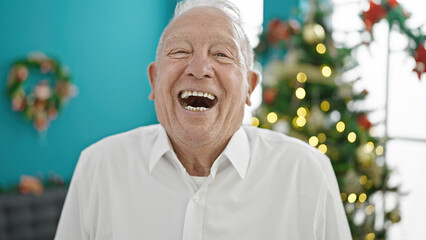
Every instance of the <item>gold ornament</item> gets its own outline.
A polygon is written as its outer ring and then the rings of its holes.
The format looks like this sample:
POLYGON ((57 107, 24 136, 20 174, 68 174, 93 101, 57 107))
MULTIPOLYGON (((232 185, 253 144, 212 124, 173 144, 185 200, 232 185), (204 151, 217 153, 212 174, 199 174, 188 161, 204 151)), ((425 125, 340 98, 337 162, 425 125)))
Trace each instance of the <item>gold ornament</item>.
POLYGON ((306 24, 303 28, 302 36, 305 42, 306 42, 309 44, 315 44, 320 42, 324 40, 325 38, 325 32, 324 28, 320 25, 316 23, 312 23, 310 24, 306 24))
POLYGON ((356 158, 358 163, 364 168, 368 168, 371 164, 373 160, 373 154, 370 152, 368 152, 366 151, 364 146, 361 146, 357 148, 356 153, 356 158))

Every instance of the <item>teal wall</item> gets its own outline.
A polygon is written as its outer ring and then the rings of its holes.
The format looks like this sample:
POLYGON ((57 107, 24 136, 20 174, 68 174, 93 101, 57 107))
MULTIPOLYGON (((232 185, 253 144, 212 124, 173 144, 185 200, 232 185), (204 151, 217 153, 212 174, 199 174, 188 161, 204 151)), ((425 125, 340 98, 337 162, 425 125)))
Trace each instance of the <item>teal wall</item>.
MULTIPOLYGON (((0 186, 9 186, 18 182, 21 174, 42 174, 46 177, 51 172, 62 175, 66 181, 70 179, 81 150, 103 137, 140 126, 157 122, 152 101, 147 100, 150 89, 146 73, 147 64, 154 60, 156 45, 162 30, 171 15, 176 0, 128 0, 124 1, 108 0, 14 0, 12 1, 0 1, 0 186), (57 57, 70 67, 75 84, 79 89, 79 95, 70 101, 56 120, 52 122, 46 136, 39 135, 29 122, 25 122, 20 114, 11 110, 10 101, 5 94, 8 73, 12 62, 18 58, 25 57, 30 51, 42 51, 57 57)), ((27 87, 39 80, 28 80, 27 87)))
MULTIPOLYGON (((264 28, 272 18, 279 18, 284 20, 289 18, 290 17, 296 17, 298 11, 299 5, 299 0, 264 0, 264 24, 263 22, 264 28)), ((303 0, 300 2, 307 2, 307 0, 303 0)))
MULTIPOLYGON (((154 60, 156 44, 163 28, 168 22, 177 0, 127 0, 123 1, 111 0, 15 0, 11 1, 0 1, 0 187, 16 184, 21 174, 36 175, 41 174, 47 177, 51 172, 62 175, 66 181, 70 179, 80 152, 87 146, 104 137, 140 126, 157 122, 152 102, 147 97, 150 90, 146 74, 146 66, 154 60), (30 51, 42 51, 58 58, 70 67, 74 81, 80 90, 78 96, 70 101, 56 120, 52 122, 46 135, 39 135, 30 123, 23 120, 21 114, 11 111, 10 100, 4 95, 9 70, 13 61, 26 56, 30 51)), ((298 6, 298 0, 264 0, 265 24, 273 17, 286 18, 293 15, 294 6, 298 6)), ((27 84, 29 88, 38 81, 30 79, 27 84)))

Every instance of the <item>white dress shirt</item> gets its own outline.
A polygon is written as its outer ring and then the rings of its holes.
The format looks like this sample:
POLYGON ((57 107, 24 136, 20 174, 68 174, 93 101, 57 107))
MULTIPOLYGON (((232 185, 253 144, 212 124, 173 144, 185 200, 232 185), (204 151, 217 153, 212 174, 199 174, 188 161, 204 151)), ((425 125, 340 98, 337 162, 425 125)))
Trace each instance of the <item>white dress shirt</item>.
POLYGON ((270 240, 278 239, 299 240, 344 240, 351 239, 349 227, 343 208, 335 176, 328 158, 314 148, 298 140, 272 131, 251 127, 241 127, 233 136, 223 152, 214 163, 209 176, 205 179, 192 179, 176 156, 165 131, 160 125, 151 125, 106 138, 84 150, 76 167, 65 203, 55 239, 127 240, 140 239, 155 240, 159 239, 170 240, 176 239, 191 240, 270 240))

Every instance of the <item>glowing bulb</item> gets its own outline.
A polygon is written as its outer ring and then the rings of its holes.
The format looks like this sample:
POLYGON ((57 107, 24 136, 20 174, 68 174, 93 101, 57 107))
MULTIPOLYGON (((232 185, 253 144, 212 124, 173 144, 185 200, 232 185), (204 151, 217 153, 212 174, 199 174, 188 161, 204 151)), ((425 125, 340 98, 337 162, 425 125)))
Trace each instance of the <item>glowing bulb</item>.
POLYGON ((328 101, 324 100, 325 101, 322 101, 320 106, 321 110, 325 112, 329 111, 330 107, 330 103, 328 101))
POLYGON ((305 73, 301 72, 299 72, 296 77, 297 81, 301 83, 305 83, 307 80, 307 75, 305 73))
POLYGON ((301 88, 300 86, 298 89, 297 87, 295 94, 298 99, 304 99, 306 95, 306 93, 305 89, 301 88))
POLYGON ((296 128, 300 127, 297 125, 297 118, 299 117, 294 117, 292 121, 292 125, 296 128))
POLYGON ((366 184, 368 179, 367 176, 364 175, 359 178, 359 182, 361 185, 365 185, 366 184))
POLYGON ((278 117, 276 113, 274 112, 270 112, 267 116, 267 120, 268 122, 273 124, 274 123, 278 120, 278 117))
POLYGON ((296 122, 297 126, 301 127, 305 126, 306 122, 306 118, 302 117, 297 117, 296 122))
POLYGON ((342 201, 345 201, 347 197, 347 194, 343 192, 342 191, 341 196, 342 201))
POLYGON ((339 132, 343 132, 345 129, 345 123, 341 121, 339 121, 336 125, 336 130, 339 132))
POLYGON ((384 153, 384 149, 383 146, 377 146, 376 150, 376 154, 379 156, 380 156, 384 153))
POLYGON ((360 194, 358 199, 360 203, 361 202, 362 203, 366 201, 367 197, 368 196, 364 193, 360 194))
POLYGON ((349 203, 354 203, 355 202, 357 197, 355 193, 351 193, 350 195, 349 193, 348 200, 349 203))
POLYGON ((316 45, 316 51, 320 54, 324 54, 326 51, 326 46, 324 44, 320 43, 316 45))
POLYGON ((367 210, 365 210, 367 215, 370 215, 374 213, 374 206, 373 205, 369 205, 366 209, 367 210))
POLYGON ((365 235, 365 240, 374 240, 375 238, 375 234, 373 233, 369 233, 365 235))
POLYGON ((331 76, 332 72, 331 68, 328 66, 326 65, 322 67, 321 70, 322 75, 327 78, 331 76))
POLYGON ((260 123, 259 119, 257 117, 253 117, 252 120, 252 121, 251 125, 257 127, 258 127, 260 123))
POLYGON ((313 137, 310 137, 308 141, 310 145, 315 147, 316 146, 318 145, 318 141, 319 142, 317 137, 315 136, 311 136, 313 137))
POLYGON ((347 138, 350 143, 354 143, 356 140, 357 136, 354 132, 350 132, 347 137, 347 138))
POLYGON ((374 143, 370 141, 370 142, 367 143, 364 147, 365 152, 368 153, 372 152, 373 151, 375 146, 374 147, 374 143))
POLYGON ((371 180, 367 180, 367 184, 366 182, 365 187, 367 189, 371 189, 373 186, 373 181, 371 180))
POLYGON ((373 125, 369 130, 370 135, 373 137, 375 137, 375 128, 373 125))
POLYGON ((318 146, 318 150, 324 154, 326 153, 328 149, 326 145, 324 144, 322 144, 318 146))
POLYGON ((306 117, 307 113, 307 112, 306 108, 302 107, 300 107, 299 109, 298 107, 297 114, 298 116, 302 117, 306 117))
POLYGON ((319 133, 318 136, 319 142, 321 143, 325 142, 327 137, 326 136, 324 133, 319 133))

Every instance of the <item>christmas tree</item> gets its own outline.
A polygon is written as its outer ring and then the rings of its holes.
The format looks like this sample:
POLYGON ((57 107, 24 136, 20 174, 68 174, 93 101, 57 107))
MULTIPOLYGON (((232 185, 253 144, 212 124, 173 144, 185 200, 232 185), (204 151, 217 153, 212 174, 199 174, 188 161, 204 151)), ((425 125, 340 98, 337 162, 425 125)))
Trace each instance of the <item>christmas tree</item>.
POLYGON ((354 92, 353 85, 359 78, 347 78, 345 73, 356 68, 357 63, 351 54, 354 48, 346 48, 334 42, 326 20, 331 10, 324 9, 324 5, 316 1, 311 1, 311 8, 302 24, 295 20, 284 21, 277 19, 272 20, 260 37, 260 42, 256 50, 257 60, 264 65, 263 80, 263 104, 254 112, 253 125, 278 131, 304 140, 330 158, 337 177, 343 203, 354 239, 385 239, 389 227, 400 220, 398 204, 398 188, 389 186, 388 181, 391 171, 387 166, 384 157, 385 139, 375 138, 373 125, 368 118, 368 111, 361 108, 359 103, 367 96, 367 91, 354 92), (383 202, 392 195, 395 203, 389 210, 389 206, 383 202))

